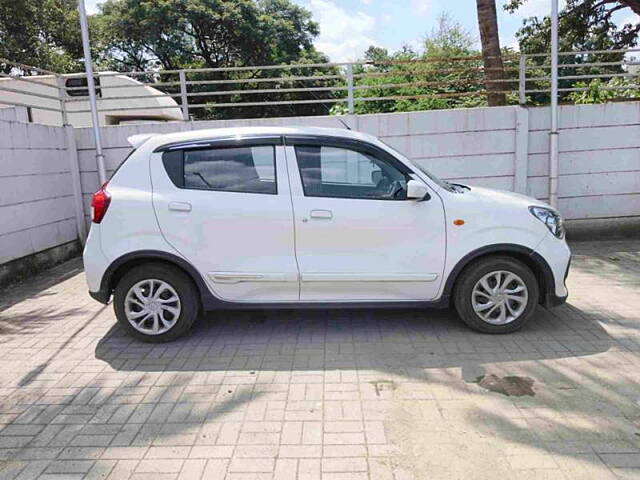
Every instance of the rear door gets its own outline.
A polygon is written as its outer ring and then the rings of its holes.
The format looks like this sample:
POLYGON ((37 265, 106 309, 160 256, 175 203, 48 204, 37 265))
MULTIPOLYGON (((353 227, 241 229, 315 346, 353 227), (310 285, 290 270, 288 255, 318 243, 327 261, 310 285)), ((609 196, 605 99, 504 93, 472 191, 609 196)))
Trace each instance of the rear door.
POLYGON ((297 258, 301 277, 301 301, 419 301, 432 300, 437 296, 442 280, 445 256, 445 227, 444 210, 440 197, 433 192, 428 202, 406 199, 406 183, 414 173, 391 155, 365 143, 331 139, 286 137, 286 149, 294 208, 297 258))
POLYGON ((269 138, 233 140, 175 147, 152 155, 151 162, 154 206, 160 227, 166 240, 202 274, 218 298, 238 302, 286 302, 299 300, 298 268, 295 259, 292 206, 283 148, 279 137, 269 138))

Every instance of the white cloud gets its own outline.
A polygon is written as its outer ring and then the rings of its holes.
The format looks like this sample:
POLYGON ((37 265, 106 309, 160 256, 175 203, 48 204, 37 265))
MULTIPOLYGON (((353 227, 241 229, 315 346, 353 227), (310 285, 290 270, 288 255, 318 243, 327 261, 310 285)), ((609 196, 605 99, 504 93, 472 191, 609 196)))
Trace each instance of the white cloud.
POLYGON ((426 14, 430 12, 431 8, 432 0, 412 0, 411 5, 412 10, 417 14, 421 16, 425 16, 426 14))
POLYGON ((371 5, 373 1, 374 0, 360 0, 362 4, 367 5, 371 5))
POLYGON ((363 12, 348 13, 331 0, 311 0, 309 6, 314 18, 320 25, 320 34, 315 43, 316 48, 329 56, 332 61, 345 61, 358 59, 369 46, 378 43, 372 38, 376 23, 375 18, 363 12))

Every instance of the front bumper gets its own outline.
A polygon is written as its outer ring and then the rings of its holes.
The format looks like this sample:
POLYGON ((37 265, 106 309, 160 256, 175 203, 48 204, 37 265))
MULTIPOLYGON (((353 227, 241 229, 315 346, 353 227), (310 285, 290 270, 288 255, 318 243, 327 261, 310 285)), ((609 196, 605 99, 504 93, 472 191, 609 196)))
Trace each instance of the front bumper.
POLYGON ((89 295, 95 300, 103 304, 108 304, 111 295, 110 294, 107 290, 101 289, 97 291, 89 291, 89 295))
MULTIPOLYGON (((548 308, 555 307, 561 305, 565 303, 568 297, 568 290, 566 295, 562 296, 557 296, 553 290, 549 289, 545 298, 545 306, 548 308)), ((566 280, 568 276, 570 268, 571 262, 571 258, 570 256, 566 269, 563 281, 565 285, 565 291, 566 289, 566 280)))
POLYGON ((545 279, 545 292, 543 292, 543 302, 546 307, 553 307, 565 303, 568 297, 568 291, 566 285, 566 280, 569 272, 571 261, 571 252, 565 240, 560 240, 549 233, 536 249, 536 253, 545 260, 549 267, 552 278, 545 279))

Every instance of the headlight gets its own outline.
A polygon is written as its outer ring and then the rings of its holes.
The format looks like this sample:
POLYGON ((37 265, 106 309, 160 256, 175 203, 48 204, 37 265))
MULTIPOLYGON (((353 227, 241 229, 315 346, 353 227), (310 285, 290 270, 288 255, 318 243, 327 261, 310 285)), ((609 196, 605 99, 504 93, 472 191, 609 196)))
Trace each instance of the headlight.
POLYGON ((545 224, 551 233, 558 238, 562 239, 565 233, 564 228, 563 221, 560 215, 557 211, 548 208, 536 206, 530 206, 529 210, 531 214, 545 224))

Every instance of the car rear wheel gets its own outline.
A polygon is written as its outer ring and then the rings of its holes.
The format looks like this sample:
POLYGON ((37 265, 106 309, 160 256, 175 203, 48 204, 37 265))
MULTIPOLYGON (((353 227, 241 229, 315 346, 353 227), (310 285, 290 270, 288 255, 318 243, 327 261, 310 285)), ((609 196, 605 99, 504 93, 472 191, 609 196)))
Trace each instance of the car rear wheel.
POLYGON ((539 288, 535 275, 526 265, 512 258, 496 256, 482 259, 474 263, 463 271, 454 292, 454 302, 456 310, 463 321, 473 329, 486 333, 508 333, 520 329, 533 315, 539 299, 539 288))
POLYGON ((197 291, 189 277, 175 267, 162 264, 146 264, 134 268, 125 274, 117 284, 114 294, 114 310, 119 323, 128 333, 140 340, 147 342, 163 342, 173 340, 185 334, 192 326, 198 315, 199 307, 197 291))

